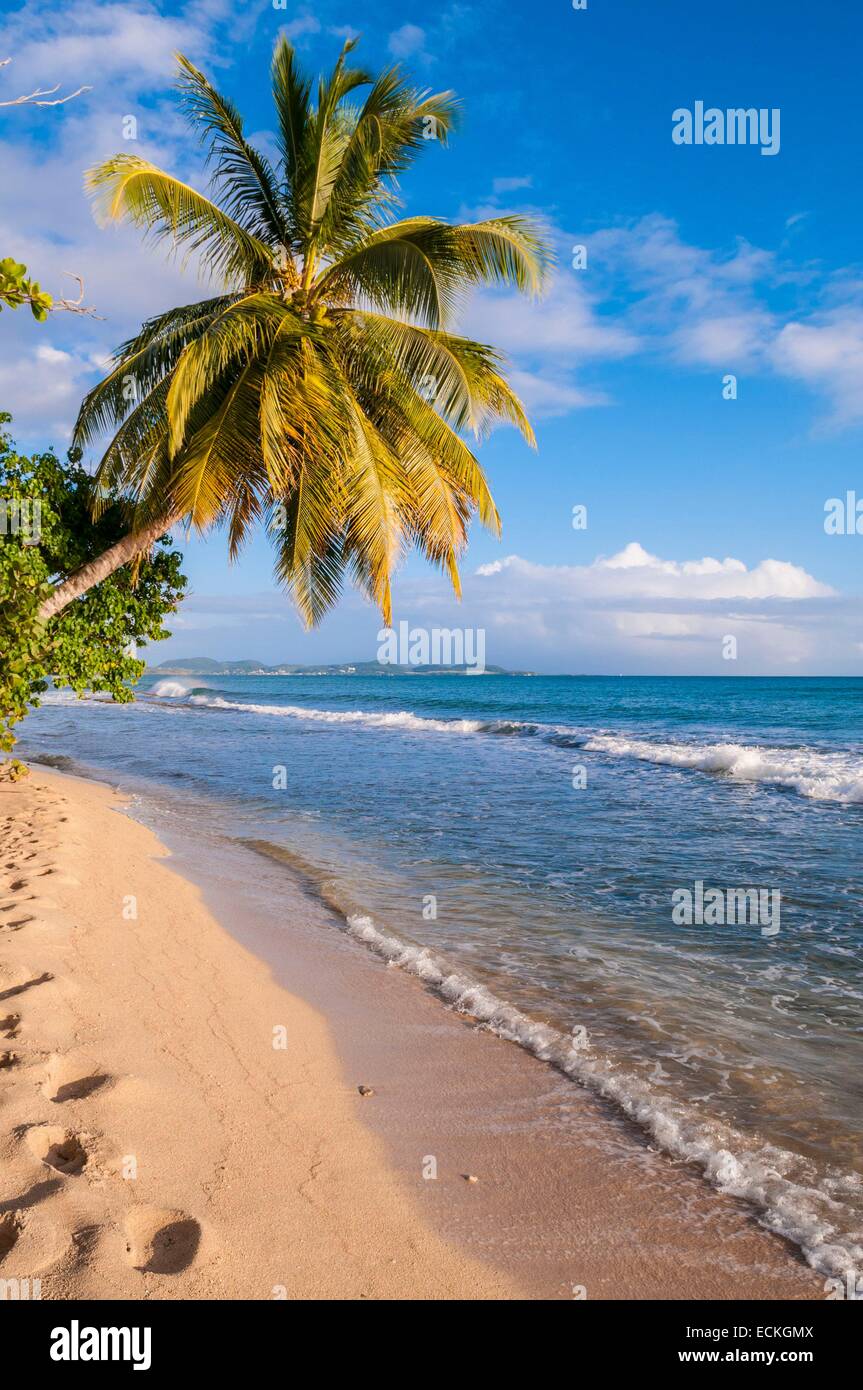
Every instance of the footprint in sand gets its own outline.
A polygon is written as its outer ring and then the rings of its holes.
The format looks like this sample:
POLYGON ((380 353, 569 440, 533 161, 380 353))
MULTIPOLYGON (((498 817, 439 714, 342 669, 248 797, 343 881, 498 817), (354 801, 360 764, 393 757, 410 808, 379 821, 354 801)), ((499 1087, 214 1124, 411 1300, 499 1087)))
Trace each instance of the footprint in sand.
POLYGON ((30 915, 26 915, 15 919, 0 921, 0 931, 9 932, 17 931, 27 925, 38 921, 37 917, 30 915))
POLYGON ((21 911, 24 907, 47 910, 55 910, 58 906, 54 899, 35 894, 30 894, 10 899, 6 899, 0 902, 0 915, 21 911))
POLYGON ((69 1130, 60 1127, 47 1125, 36 1125, 27 1130, 26 1136, 28 1147, 35 1158, 64 1175, 71 1176, 79 1174, 87 1163, 88 1153, 80 1137, 69 1130))
POLYGON ((50 878, 52 886, 80 886, 80 881, 69 874, 65 874, 55 869, 45 869, 27 878, 19 878, 8 885, 8 891, 17 893, 30 888, 37 888, 41 885, 36 880, 50 878))
POLYGON ((43 972, 43 974, 37 977, 30 978, 19 984, 0 990, 0 1002, 19 995, 32 988, 40 984, 51 981, 53 978, 52 972, 43 972))
POLYGON ((56 1104, 84 1099, 108 1084, 113 1078, 90 1059, 80 1055, 64 1055, 57 1054, 49 1060, 42 1092, 45 1097, 56 1104))
POLYGON ((22 1224, 17 1212, 8 1212, 0 1217, 0 1264, 14 1247, 18 1240, 22 1224))
MULTIPOLYGON (((80 1262, 78 1234, 27 1208, 37 1205, 26 1196, 15 1206, 6 1202, 0 1217, 0 1264, 4 1277, 32 1278, 55 1272, 72 1271, 80 1262)), ((50 1195, 50 1184, 43 1184, 48 1190, 42 1197, 50 1195)))
POLYGON ((53 849, 57 849, 59 845, 43 845, 38 849, 31 849, 28 855, 21 852, 31 847, 27 845, 6 845, 6 851, 15 855, 15 859, 7 859, 3 866, 7 873, 34 873, 39 869, 52 869, 56 864, 56 860, 43 858, 53 849))
POLYGON ((198 1222, 181 1211, 151 1207, 137 1207, 129 1213, 125 1221, 126 1251, 128 1262, 138 1271, 161 1274, 177 1274, 188 1268, 196 1256, 201 1236, 201 1229, 198 1222))

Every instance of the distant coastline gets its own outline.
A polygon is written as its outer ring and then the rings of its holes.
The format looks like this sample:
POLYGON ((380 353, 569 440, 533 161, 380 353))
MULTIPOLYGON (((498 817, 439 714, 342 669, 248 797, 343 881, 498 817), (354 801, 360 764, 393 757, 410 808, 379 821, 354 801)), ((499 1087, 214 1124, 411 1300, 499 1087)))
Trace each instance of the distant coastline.
MULTIPOLYGON (((375 661, 366 661, 313 665, 283 663, 272 666, 250 660, 220 662, 209 658, 191 658, 147 667, 146 675, 167 676, 294 676, 301 675, 316 676, 357 675, 362 677, 404 675, 448 675, 481 674, 465 664, 453 666, 427 665, 410 666, 385 664, 375 661)), ((531 676, 536 673, 529 671, 515 671, 495 666, 487 666, 481 675, 531 676)))

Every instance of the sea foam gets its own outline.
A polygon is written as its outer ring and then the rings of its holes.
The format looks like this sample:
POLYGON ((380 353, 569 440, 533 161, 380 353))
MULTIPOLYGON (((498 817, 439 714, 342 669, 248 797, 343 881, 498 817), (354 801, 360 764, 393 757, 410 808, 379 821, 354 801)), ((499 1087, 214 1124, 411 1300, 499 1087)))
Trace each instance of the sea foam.
POLYGON ((594 734, 568 725, 549 725, 511 719, 430 718, 405 710, 379 712, 357 709, 340 712, 304 706, 262 704, 231 700, 198 688, 192 693, 179 682, 163 681, 150 693, 163 697, 176 696, 186 704, 265 716, 411 732, 527 738, 559 747, 576 748, 611 756, 724 776, 733 781, 783 786, 809 799, 863 804, 863 757, 848 752, 827 752, 809 747, 770 747, 732 743, 661 742, 605 733, 594 734))
POLYGON ((586 750, 623 758, 632 758, 652 763, 722 775, 739 782, 758 782, 787 787, 810 799, 854 803, 863 802, 863 760, 859 755, 843 752, 825 752, 812 748, 786 748, 743 745, 738 743, 692 744, 680 742, 657 742, 603 734, 590 737, 585 744, 586 750))
POLYGON ((718 1190, 750 1202, 764 1225, 801 1247, 810 1266, 829 1277, 856 1274, 863 1265, 863 1244, 844 1232, 853 1228, 852 1210, 840 1200, 844 1188, 859 1195, 859 1178, 835 1174, 821 1183, 807 1180, 798 1157, 772 1144, 755 1144, 732 1127, 704 1119, 683 1103, 656 1094, 647 1082, 614 1066, 610 1059, 549 1025, 530 1018, 463 973, 455 971, 427 948, 412 945, 380 930, 369 915, 354 914, 347 917, 347 931, 389 963, 419 978, 460 1013, 474 1019, 502 1038, 514 1042, 613 1103, 651 1135, 663 1150, 685 1161, 695 1163, 718 1190))

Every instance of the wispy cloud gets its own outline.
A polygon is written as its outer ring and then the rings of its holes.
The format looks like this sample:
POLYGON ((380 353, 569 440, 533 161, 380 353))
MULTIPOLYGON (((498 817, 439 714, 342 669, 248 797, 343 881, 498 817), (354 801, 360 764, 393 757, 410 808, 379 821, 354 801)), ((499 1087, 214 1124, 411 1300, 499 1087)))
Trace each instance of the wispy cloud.
POLYGON ((770 357, 775 370, 820 392, 829 400, 831 407, 824 427, 838 429, 863 421, 863 310, 852 305, 804 320, 786 323, 777 334, 771 346, 770 357))
MULTIPOLYGON (((525 378, 550 383, 547 393, 534 393, 531 401, 538 413, 559 414, 608 401, 614 397, 598 366, 626 358, 647 357, 664 362, 669 371, 770 374, 796 381, 819 398, 823 406, 814 428, 841 429, 863 421, 863 289, 850 269, 831 275, 809 263, 797 264, 740 237, 729 247, 709 248, 685 242, 674 220, 657 213, 631 223, 573 236, 551 227, 559 263, 541 303, 531 303, 514 294, 478 294, 464 320, 469 331, 504 348, 525 378), (574 246, 587 247, 587 265, 579 270, 569 266, 574 246)), ((495 201, 467 215, 494 217, 505 209, 495 201)))
POLYGON ((495 178, 493 182, 493 191, 496 196, 531 188, 533 184, 533 177, 529 176, 512 176, 495 178))
POLYGON ((429 55, 425 52, 426 38, 426 30, 413 23, 407 23, 390 33, 387 44, 390 53, 400 61, 411 58, 428 60, 429 55))
POLYGON ((293 44, 299 47, 304 46, 304 41, 321 33, 322 27, 320 20, 313 13, 307 12, 281 26, 279 32, 293 44))

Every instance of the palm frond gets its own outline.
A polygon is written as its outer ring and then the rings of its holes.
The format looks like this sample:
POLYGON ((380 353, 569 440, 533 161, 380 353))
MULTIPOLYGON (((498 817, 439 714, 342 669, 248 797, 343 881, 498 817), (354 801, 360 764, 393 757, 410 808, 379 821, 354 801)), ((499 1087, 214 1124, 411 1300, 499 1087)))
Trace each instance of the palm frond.
POLYGON ((345 450, 345 440, 349 432, 349 411, 340 387, 334 383, 314 345, 314 334, 306 330, 303 334, 278 329, 273 336, 264 362, 260 406, 260 430, 262 451, 269 482, 274 494, 283 497, 296 485, 308 455, 313 455, 337 473, 345 450))
POLYGON ((326 470, 309 467, 285 502, 276 502, 271 511, 278 509, 277 526, 271 521, 269 528, 276 550, 275 576, 289 591, 306 627, 315 627, 340 598, 345 569, 342 535, 331 528, 333 480, 326 470))
POLYGON ((274 51, 271 70, 273 93, 279 128, 278 142, 284 174, 283 198, 285 202, 292 238, 298 235, 295 195, 302 154, 306 140, 306 132, 311 116, 309 104, 312 83, 299 71, 294 48, 283 35, 277 42, 274 51))
POLYGON ((277 178, 268 160, 246 140, 241 116, 237 108, 211 85, 204 75, 183 54, 179 55, 181 105, 203 144, 209 142, 208 163, 213 167, 214 181, 223 208, 243 229, 273 248, 286 247, 291 238, 280 204, 277 178))
POLYGON ((351 124, 340 111, 341 104, 357 89, 372 82, 371 76, 363 70, 346 66, 346 58, 356 45, 356 40, 347 40, 329 79, 319 81, 317 108, 306 121, 292 188, 292 198, 305 265, 304 287, 308 289, 320 249, 322 227, 350 140, 351 124))
POLYGON ((394 315, 407 314, 436 329, 448 322, 470 288, 480 285, 513 287, 530 294, 540 294, 549 260, 540 235, 527 220, 512 216, 474 224, 451 225, 432 218, 417 217, 389 224, 373 232, 324 271, 313 288, 317 297, 331 294, 349 300, 364 299, 394 315))
POLYGON ((88 170, 85 183, 95 200, 98 215, 106 222, 126 219, 155 241, 169 241, 174 252, 184 248, 185 258, 198 252, 207 268, 229 285, 249 285, 272 276, 272 248, 247 231, 217 205, 191 187, 138 156, 121 153, 88 170))
POLYGON ((390 369, 403 377, 408 385, 430 403, 457 430, 469 429, 480 438, 499 420, 514 424, 532 445, 536 440, 522 405, 501 374, 502 358, 493 349, 465 338, 362 310, 350 310, 336 315, 337 330, 347 334, 346 348, 355 371, 369 375, 371 387, 390 369))
POLYGON ((477 513, 482 524, 498 537, 501 531, 500 517, 482 466, 468 446, 431 405, 414 393, 397 393, 378 402, 377 425, 381 432, 400 453, 408 466, 416 453, 428 455, 446 482, 459 496, 468 514, 477 513))
POLYGON ((236 300, 231 296, 220 296, 206 301, 173 309, 146 322, 136 336, 120 346, 113 355, 114 367, 84 398, 73 433, 72 445, 83 447, 108 430, 117 427, 129 413, 175 366, 185 348, 200 335, 227 306, 236 300))
POLYGON ((404 551, 406 535, 404 512, 407 500, 405 474, 401 463, 358 404, 354 411, 354 451, 346 466, 346 514, 345 551, 357 581, 381 611, 385 625, 390 626, 392 619, 391 576, 404 551))
POLYGON ((169 489, 178 514, 189 517, 191 523, 201 532, 221 518, 234 493, 235 479, 248 467, 249 457, 260 453, 256 438, 261 375, 259 362, 254 359, 244 363, 226 390, 212 392, 203 423, 190 437, 179 458, 175 460, 169 489))
POLYGON ((375 220, 395 203, 394 180, 406 170, 430 137, 445 145, 455 122, 457 104, 453 92, 431 93, 410 88, 396 67, 383 72, 374 83, 362 107, 349 115, 349 131, 320 228, 320 245, 330 258, 344 253, 356 241, 374 229, 375 220))
POLYGON ((190 414, 202 397, 227 373, 264 354, 274 333, 285 324, 295 332, 299 331, 299 321, 281 298, 272 294, 257 293, 243 297, 230 304, 208 324, 205 331, 190 342, 180 356, 173 371, 167 401, 172 455, 176 455, 183 445, 190 414))

